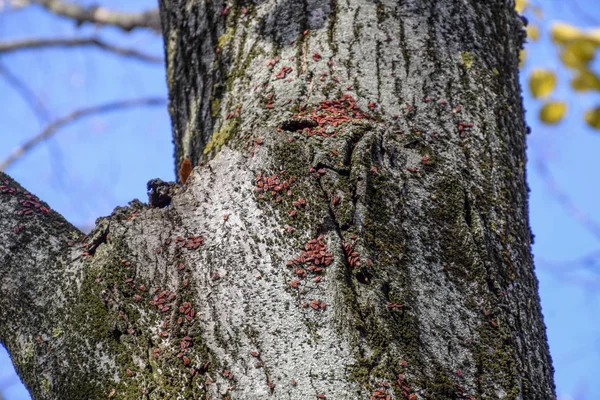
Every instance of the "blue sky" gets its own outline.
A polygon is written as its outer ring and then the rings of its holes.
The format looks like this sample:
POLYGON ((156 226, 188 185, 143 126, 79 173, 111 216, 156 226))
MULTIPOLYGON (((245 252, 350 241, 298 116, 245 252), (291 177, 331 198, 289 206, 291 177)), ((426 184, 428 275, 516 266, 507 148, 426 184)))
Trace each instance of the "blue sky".
MULTIPOLYGON (((596 203, 600 193, 599 180, 594 162, 600 149, 600 133, 586 127, 582 117, 585 109, 600 103, 599 93, 575 96, 568 87, 570 72, 560 65, 556 48, 547 40, 550 21, 561 20, 583 27, 600 26, 600 19, 594 22, 592 1, 579 0, 574 2, 545 1, 543 5, 542 39, 528 48, 528 59, 523 71, 522 82, 531 68, 542 67, 554 70, 559 75, 559 84, 551 99, 569 100, 569 114, 561 124, 551 127, 541 125, 536 118, 541 104, 524 91, 527 119, 532 129, 528 142, 531 227, 535 235, 534 253, 542 303, 555 370, 557 389, 560 400, 600 399, 600 386, 594 383, 600 374, 600 325, 598 318, 600 307, 600 238, 584 226, 557 199, 557 191, 567 195, 584 216, 600 222, 600 211, 596 203), (554 181, 553 187, 535 165, 543 165, 554 181)), ((169 181, 174 178, 169 118, 165 107, 131 109, 87 118, 61 129, 55 137, 39 146, 7 169, 8 173, 80 228, 89 229, 97 217, 109 214, 115 206, 125 204, 133 198, 146 199, 145 183, 156 176, 169 181)), ((153 96, 166 97, 165 72, 162 66, 121 58, 94 48, 27 51, 0 56, 0 65, 27 84, 48 116, 37 116, 0 73, 0 162, 17 146, 40 131, 48 120, 63 116, 76 109, 122 99, 153 96)), ((127 36, 112 28, 76 27, 72 23, 49 15, 40 9, 31 7, 20 11, 0 12, 0 41, 34 37, 67 37, 97 34, 108 41, 159 56, 163 54, 161 36, 150 32, 135 32, 127 36)), ((0 350, 0 391, 6 400, 30 399, 28 393, 18 381, 6 352, 0 350)), ((141 0, 131 1, 103 0, 99 4, 123 10, 141 10, 155 6, 155 1, 141 0)))

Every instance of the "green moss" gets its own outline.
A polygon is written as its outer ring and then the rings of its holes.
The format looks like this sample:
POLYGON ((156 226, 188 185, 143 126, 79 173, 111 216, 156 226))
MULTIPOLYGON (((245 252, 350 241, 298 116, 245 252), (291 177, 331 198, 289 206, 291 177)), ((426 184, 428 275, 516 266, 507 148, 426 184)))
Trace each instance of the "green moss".
POLYGON ((475 58, 472 52, 464 51, 460 53, 460 57, 464 66, 467 70, 471 69, 472 66, 475 59, 475 58))
POLYGON ((220 98, 214 98, 211 103, 211 115, 212 117, 216 117, 219 113, 220 109, 220 98))
POLYGON ((34 344, 31 336, 30 334, 23 350, 23 361, 28 362, 32 360, 34 355, 34 344))
POLYGON ((224 49, 234 37, 235 32, 234 28, 229 28, 226 33, 220 36, 217 40, 217 46, 222 49, 224 49))
POLYGON ((503 398, 514 399, 518 398, 520 392, 519 379, 517 375, 517 368, 514 362, 515 358, 510 332, 500 325, 494 327, 487 321, 483 321, 476 330, 481 341, 475 345, 473 349, 473 356, 478 369, 483 373, 479 376, 480 384, 484 387, 496 387, 499 383, 506 394, 503 398))
POLYGON ((176 47, 178 38, 178 31, 175 29, 171 29, 168 35, 168 39, 166 45, 166 50, 167 60, 166 64, 167 68, 167 81, 169 89, 172 89, 174 86, 174 72, 175 64, 174 62, 177 49, 176 47))
POLYGON ((40 383, 41 389, 42 389, 42 393, 45 394, 49 393, 52 386, 50 381, 46 378, 43 378, 40 383))
POLYGON ((210 140, 206 145, 203 151, 203 154, 206 155, 213 151, 220 149, 231 137, 238 129, 238 119, 234 118, 226 121, 224 126, 218 131, 213 133, 210 140))

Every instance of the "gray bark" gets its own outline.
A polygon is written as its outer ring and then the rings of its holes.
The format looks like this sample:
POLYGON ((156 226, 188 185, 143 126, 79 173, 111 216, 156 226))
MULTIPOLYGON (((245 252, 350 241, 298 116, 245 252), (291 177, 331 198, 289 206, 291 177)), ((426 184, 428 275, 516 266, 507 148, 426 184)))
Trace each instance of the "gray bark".
POLYGON ((24 381, 36 399, 126 398, 293 399, 317 398, 338 399, 555 399, 552 371, 531 256, 525 175, 525 127, 518 80, 517 55, 523 39, 522 23, 508 2, 318 0, 238 2, 227 8, 211 1, 162 1, 161 8, 177 169, 185 157, 198 165, 185 185, 151 182, 150 204, 135 202, 98 221, 96 229, 87 239, 53 212, 29 203, 10 177, 1 192, 0 287, 6 298, 0 310, 0 340, 7 346, 24 381))

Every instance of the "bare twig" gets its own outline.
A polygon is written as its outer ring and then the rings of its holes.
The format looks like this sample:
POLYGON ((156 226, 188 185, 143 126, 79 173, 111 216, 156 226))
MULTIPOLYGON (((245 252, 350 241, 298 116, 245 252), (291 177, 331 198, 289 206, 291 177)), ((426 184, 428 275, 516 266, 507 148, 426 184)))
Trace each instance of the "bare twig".
POLYGON ((165 98, 141 98, 137 99, 127 100, 114 102, 82 109, 74 111, 64 117, 58 119, 48 124, 42 131, 22 145, 15 149, 4 161, 0 162, 0 171, 4 170, 21 157, 28 151, 35 146, 55 134, 58 129, 78 119, 95 114, 106 112, 121 110, 126 108, 142 106, 157 106, 166 104, 165 98))
POLYGON ((137 13, 131 13, 115 11, 102 7, 91 7, 85 8, 75 3, 58 0, 31 0, 31 3, 38 4, 55 14, 75 20, 79 25, 88 22, 100 25, 106 25, 115 26, 127 31, 137 28, 149 28, 157 32, 161 32, 160 18, 158 8, 151 9, 137 13))
POLYGON ((21 50, 48 47, 68 47, 87 46, 89 45, 98 47, 102 49, 122 56, 136 58, 147 62, 156 63, 164 63, 163 57, 149 55, 134 49, 125 48, 113 45, 94 37, 88 38, 76 38, 32 39, 25 39, 8 42, 0 42, 0 53, 6 53, 21 50))
POLYGON ((27 84, 20 79, 14 74, 4 65, 0 62, 0 75, 3 75, 6 81, 23 99, 29 106, 37 117, 39 121, 43 123, 48 121, 50 118, 50 114, 39 99, 27 85, 27 84))
POLYGON ((568 195, 568 194, 561 189, 554 179, 543 160, 538 159, 535 164, 536 169, 555 199, 577 220, 599 239, 600 239, 600 225, 576 205, 572 199, 568 195))
POLYGON ((559 270, 571 272, 581 271, 585 271, 596 274, 600 276, 600 269, 598 268, 600 261, 600 248, 593 251, 573 259, 562 261, 552 261, 536 255, 536 263, 540 263, 546 266, 548 270, 559 270))

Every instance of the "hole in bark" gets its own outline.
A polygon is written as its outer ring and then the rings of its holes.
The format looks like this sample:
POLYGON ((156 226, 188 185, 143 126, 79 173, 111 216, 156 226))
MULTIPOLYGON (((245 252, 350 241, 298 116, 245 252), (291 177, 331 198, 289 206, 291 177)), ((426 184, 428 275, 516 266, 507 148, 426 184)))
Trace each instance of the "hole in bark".
POLYGON ((366 331, 364 327, 360 326, 358 326, 357 329, 358 332, 360 337, 362 338, 366 337, 366 331))
POLYGON ((294 119, 290 120, 287 120, 281 123, 281 129, 294 132, 295 131, 302 130, 306 128, 312 128, 318 126, 317 122, 311 119, 294 119))
POLYGON ((114 328, 113 331, 113 336, 116 341, 120 341, 120 337, 122 336, 122 332, 120 331, 116 328, 114 328))
POLYGON ((366 284, 370 284, 372 276, 368 271, 363 270, 359 270, 356 274, 356 278, 359 283, 366 284))

